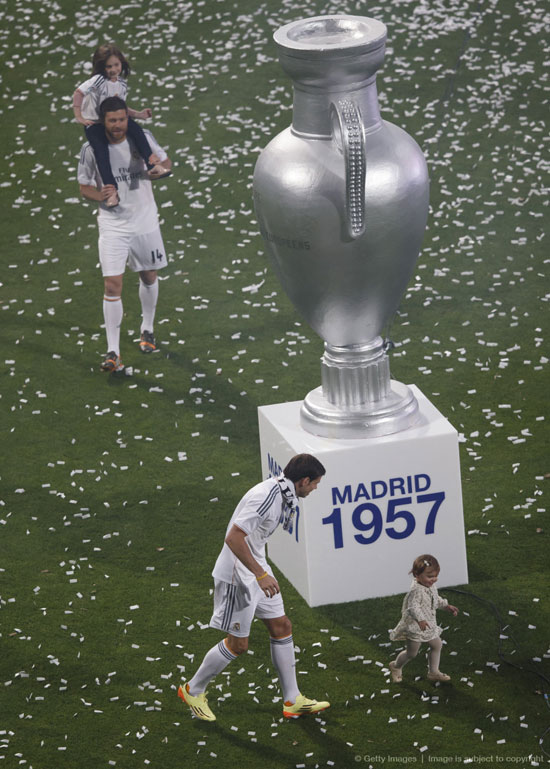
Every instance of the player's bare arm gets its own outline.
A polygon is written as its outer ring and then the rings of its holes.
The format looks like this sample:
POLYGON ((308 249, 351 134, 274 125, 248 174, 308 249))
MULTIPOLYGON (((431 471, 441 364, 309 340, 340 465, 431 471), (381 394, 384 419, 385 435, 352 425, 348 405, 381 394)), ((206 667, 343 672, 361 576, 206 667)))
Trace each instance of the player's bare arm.
POLYGON ((260 578, 258 583, 263 591, 269 597, 280 592, 280 588, 276 579, 268 574, 264 576, 265 570, 253 557, 246 541, 246 533, 234 524, 225 539, 225 542, 231 550, 246 568, 253 573, 256 578, 260 578))
POLYGON ((81 195, 88 200, 95 202, 101 202, 109 198, 117 189, 112 185, 105 185, 100 188, 95 187, 97 186, 80 184, 79 186, 81 195))

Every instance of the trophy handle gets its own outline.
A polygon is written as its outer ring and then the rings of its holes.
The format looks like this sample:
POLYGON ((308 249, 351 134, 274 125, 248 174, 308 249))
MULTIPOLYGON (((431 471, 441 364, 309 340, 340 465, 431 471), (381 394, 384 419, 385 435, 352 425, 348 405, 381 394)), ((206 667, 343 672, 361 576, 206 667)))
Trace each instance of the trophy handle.
POLYGON ((345 99, 331 104, 332 111, 333 137, 339 149, 343 152, 345 164, 346 210, 346 225, 348 234, 353 240, 358 238, 365 232, 365 194, 366 162, 365 139, 363 121, 359 108, 355 102, 350 99, 345 99))

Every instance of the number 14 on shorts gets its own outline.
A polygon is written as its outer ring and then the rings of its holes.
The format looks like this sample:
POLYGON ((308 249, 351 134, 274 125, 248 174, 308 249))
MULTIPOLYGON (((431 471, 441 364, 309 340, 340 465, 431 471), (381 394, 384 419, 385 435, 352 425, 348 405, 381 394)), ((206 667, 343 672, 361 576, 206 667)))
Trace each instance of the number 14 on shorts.
POLYGON ((157 249, 151 251, 151 258, 153 265, 154 263, 163 261, 164 257, 164 254, 157 249))
MULTIPOLYGON (((413 496, 388 499, 385 517, 379 506, 371 501, 357 505, 353 510, 351 516, 351 521, 354 528, 358 533, 354 535, 354 540, 360 544, 371 544, 378 540, 383 530, 391 539, 403 539, 411 535, 416 528, 417 518, 409 508, 413 505, 413 496)), ((424 506, 419 512, 427 511, 427 516, 424 534, 433 534, 435 530, 436 517, 440 507, 445 498, 445 492, 441 492, 417 495, 415 499, 416 504, 424 506)), ((334 507, 330 515, 322 519, 322 524, 333 526, 334 549, 344 548, 344 536, 342 520, 342 507, 334 507)))

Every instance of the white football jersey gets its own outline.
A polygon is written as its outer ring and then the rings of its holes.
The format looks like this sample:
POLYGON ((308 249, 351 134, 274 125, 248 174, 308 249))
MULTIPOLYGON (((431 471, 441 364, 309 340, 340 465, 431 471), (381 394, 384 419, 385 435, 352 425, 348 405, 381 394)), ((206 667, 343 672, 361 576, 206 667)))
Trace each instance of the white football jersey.
MULTIPOLYGON (((246 493, 237 506, 227 527, 226 536, 234 525, 246 533, 246 541, 253 557, 262 567, 267 568, 265 545, 269 537, 283 520, 285 504, 280 485, 276 478, 270 478, 255 486, 246 493)), ((231 583, 252 583, 255 579, 254 574, 244 566, 228 546, 224 543, 213 570, 212 574, 215 579, 231 583)), ((294 490, 294 485, 285 478, 287 486, 294 490)), ((294 495, 293 504, 297 504, 297 500, 294 495)))
POLYGON ((100 121, 99 107, 103 100, 109 97, 118 96, 126 101, 128 89, 127 83, 124 79, 120 78, 113 82, 102 75, 97 74, 93 76, 80 85, 77 90, 84 94, 84 98, 81 109, 81 114, 84 119, 96 121, 100 121))
MULTIPOLYGON (((151 182, 147 176, 145 163, 131 142, 126 138, 123 142, 109 145, 109 155, 112 172, 117 182, 120 202, 116 207, 110 208, 103 203, 99 204, 98 223, 100 232, 105 233, 110 231, 134 234, 142 234, 151 232, 158 227, 158 213, 151 182)), ((82 146, 77 176, 79 184, 95 186, 99 189, 103 186, 92 147, 87 143, 82 146)), ((157 154, 161 161, 167 159, 167 154, 158 144, 150 132, 145 129, 145 133, 153 153, 157 154)))

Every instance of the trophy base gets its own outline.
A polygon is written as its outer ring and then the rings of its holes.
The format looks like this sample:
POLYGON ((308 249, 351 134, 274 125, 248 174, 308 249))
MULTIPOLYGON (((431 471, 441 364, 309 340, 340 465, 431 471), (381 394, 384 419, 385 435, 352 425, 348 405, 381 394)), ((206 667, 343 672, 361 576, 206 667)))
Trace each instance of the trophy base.
POLYGON ((318 387, 307 394, 300 411, 300 424, 308 432, 321 437, 347 439, 375 438, 406 430, 417 422, 419 414, 418 402, 409 387, 394 380, 390 380, 390 392, 382 399, 375 402, 343 407, 331 403, 323 395, 323 387, 318 387))

